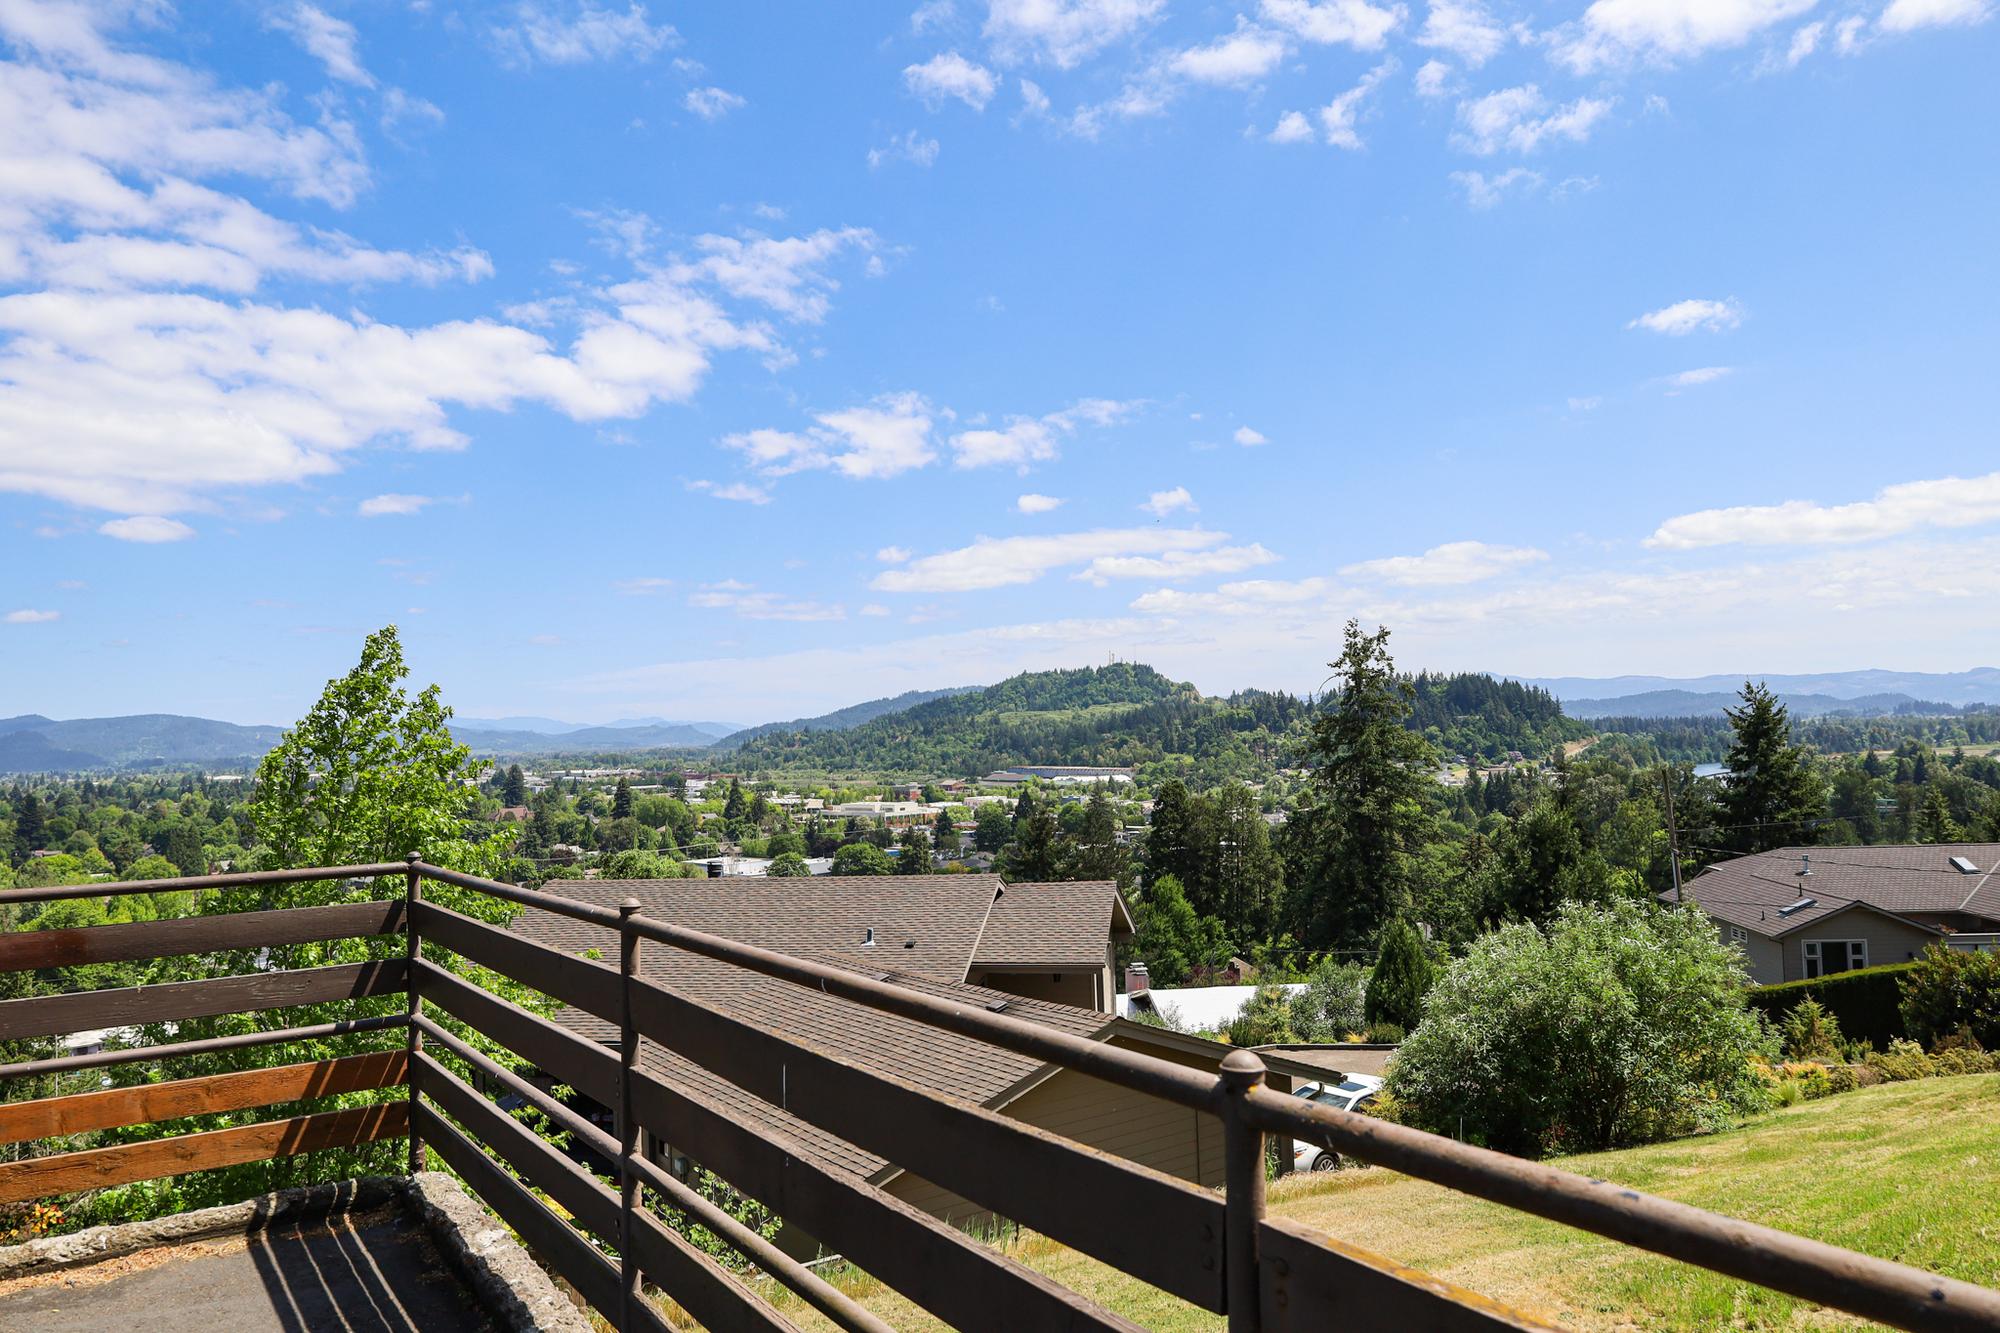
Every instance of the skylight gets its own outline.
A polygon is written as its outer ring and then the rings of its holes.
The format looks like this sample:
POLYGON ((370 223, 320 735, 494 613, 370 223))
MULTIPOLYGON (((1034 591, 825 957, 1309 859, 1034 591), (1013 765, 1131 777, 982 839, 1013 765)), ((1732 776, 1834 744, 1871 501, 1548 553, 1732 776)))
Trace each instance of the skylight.
POLYGON ((1967 857, 1954 855, 1949 858, 1949 862, 1960 874, 1974 874, 1979 873, 1979 868, 1967 857))
POLYGON ((1809 897, 1804 897, 1778 909, 1779 916, 1789 916, 1805 909, 1816 905, 1816 899, 1809 897))

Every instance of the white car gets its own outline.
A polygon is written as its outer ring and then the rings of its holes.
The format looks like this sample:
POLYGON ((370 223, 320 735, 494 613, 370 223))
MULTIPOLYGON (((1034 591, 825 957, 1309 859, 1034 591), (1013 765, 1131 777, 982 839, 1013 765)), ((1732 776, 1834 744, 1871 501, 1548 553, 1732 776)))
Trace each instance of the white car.
MULTIPOLYGON (((1338 1110, 1349 1111, 1358 1109, 1374 1098, 1383 1087, 1384 1079, 1375 1076, 1355 1074, 1346 1076, 1339 1084, 1310 1082, 1296 1088, 1294 1094, 1338 1110)), ((1333 1150, 1295 1139, 1293 1169, 1297 1171, 1331 1171, 1339 1168, 1342 1159, 1333 1150)))

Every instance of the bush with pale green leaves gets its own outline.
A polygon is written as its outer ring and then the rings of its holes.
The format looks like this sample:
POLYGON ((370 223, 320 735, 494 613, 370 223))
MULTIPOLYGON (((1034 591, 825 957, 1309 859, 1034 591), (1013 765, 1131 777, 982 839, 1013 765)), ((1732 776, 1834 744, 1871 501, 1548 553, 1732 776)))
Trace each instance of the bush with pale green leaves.
POLYGON ((1702 912, 1627 901, 1605 906, 1566 903, 1544 929, 1528 923, 1508 925, 1477 940, 1427 994, 1421 1023, 1403 1044, 1388 1081, 1409 1123, 1523 1156, 1604 1149, 1717 1129, 1770 1104, 1769 1084, 1752 1069, 1774 1043, 1743 997, 1746 981, 1739 954, 1723 945, 1702 912))

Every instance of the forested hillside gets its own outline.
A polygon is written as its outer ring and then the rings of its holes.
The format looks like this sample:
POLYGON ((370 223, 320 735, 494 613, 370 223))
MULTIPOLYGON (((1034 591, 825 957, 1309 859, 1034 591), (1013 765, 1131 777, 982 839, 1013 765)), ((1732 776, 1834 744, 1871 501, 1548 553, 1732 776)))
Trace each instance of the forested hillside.
POLYGON ((1584 739, 1592 734, 1591 726, 1564 715, 1563 707, 1549 691, 1481 674, 1437 674, 1425 672, 1415 676, 1410 726, 1422 732, 1443 755, 1497 760, 1514 750, 1537 760, 1564 742, 1584 739))
POLYGON ((889 714, 901 712, 939 698, 978 691, 978 686, 963 686, 932 690, 912 690, 896 696, 871 700, 813 717, 763 724, 733 732, 717 741, 716 748, 723 750, 735 749, 757 738, 771 733, 826 730, 845 730, 889 714))

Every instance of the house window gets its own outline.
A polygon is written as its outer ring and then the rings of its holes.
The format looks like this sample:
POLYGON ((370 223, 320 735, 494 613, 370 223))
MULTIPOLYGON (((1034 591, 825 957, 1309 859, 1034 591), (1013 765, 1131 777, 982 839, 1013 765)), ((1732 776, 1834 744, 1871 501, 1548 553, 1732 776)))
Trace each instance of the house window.
POLYGON ((1729 931, 1729 939, 1732 944, 1741 946, 1747 944, 1748 933, 1746 928, 1739 926, 1730 926, 1729 931))
POLYGON ((1867 967, 1867 946, 1865 940, 1806 940, 1804 944, 1804 977, 1811 978, 1867 967))

